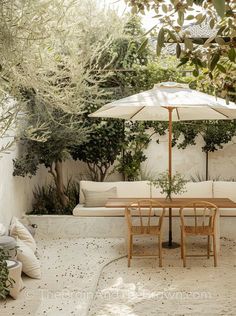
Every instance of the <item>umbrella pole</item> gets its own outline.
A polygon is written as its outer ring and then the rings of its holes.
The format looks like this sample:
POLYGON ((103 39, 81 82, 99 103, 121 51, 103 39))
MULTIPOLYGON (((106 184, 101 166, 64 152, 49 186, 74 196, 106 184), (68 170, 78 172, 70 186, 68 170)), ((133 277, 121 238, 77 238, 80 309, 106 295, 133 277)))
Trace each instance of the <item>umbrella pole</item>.
MULTIPOLYGON (((168 163, 169 161, 168 169, 168 173, 170 181, 172 177, 172 113, 173 109, 172 107, 168 107, 169 115, 169 124, 168 133, 169 131, 168 140, 168 150, 169 158, 168 163)), ((163 245, 164 248, 169 248, 171 249, 179 247, 179 244, 174 242, 172 242, 172 208, 169 208, 169 238, 168 242, 164 242, 163 245)))
MULTIPOLYGON (((171 180, 172 176, 172 113, 173 109, 172 108, 168 108, 169 114, 169 139, 168 143, 169 151, 169 166, 168 170, 169 176, 169 180, 171 180)), ((169 242, 168 240, 169 245, 167 246, 172 247, 172 210, 173 209, 169 208, 169 242)))

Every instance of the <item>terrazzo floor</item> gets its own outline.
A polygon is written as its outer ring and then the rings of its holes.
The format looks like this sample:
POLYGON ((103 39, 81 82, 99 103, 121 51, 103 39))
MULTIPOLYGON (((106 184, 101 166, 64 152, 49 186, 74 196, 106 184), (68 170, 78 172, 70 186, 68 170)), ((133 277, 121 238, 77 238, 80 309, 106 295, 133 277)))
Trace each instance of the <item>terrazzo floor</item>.
MULTIPOLYGON (((236 315, 236 241, 225 239, 221 240, 222 249, 219 259, 219 267, 213 268, 213 259, 197 258, 188 258, 187 263, 188 268, 183 269, 179 254, 179 249, 171 250, 164 250, 163 268, 158 268, 158 260, 151 258, 142 258, 132 259, 131 268, 127 268, 127 259, 124 257, 125 253, 124 240, 120 238, 61 238, 37 238, 38 252, 42 265, 42 280, 35 280, 24 277, 25 288, 17 300, 8 299, 0 303, 0 316, 12 315, 21 316, 31 315, 66 316, 72 315, 81 316, 120 316, 199 315, 236 315)), ((137 241, 135 251, 142 252, 143 247, 148 248, 156 247, 155 242, 149 240, 148 244, 144 245, 137 241)), ((198 249, 204 251, 203 244, 198 243, 198 249)), ((192 248, 191 251, 196 251, 196 245, 192 248)))

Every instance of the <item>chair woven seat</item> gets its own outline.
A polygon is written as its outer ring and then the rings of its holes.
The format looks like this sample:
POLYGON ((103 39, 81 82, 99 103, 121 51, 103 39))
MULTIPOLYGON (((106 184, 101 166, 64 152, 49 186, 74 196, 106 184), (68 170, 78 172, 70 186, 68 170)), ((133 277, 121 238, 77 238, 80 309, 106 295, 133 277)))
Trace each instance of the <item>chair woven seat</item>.
POLYGON ((132 226, 132 227, 131 231, 132 235, 158 235, 160 234, 160 230, 159 226, 142 226, 144 227, 138 226, 132 226))
POLYGON ((213 234, 213 230, 212 227, 206 226, 207 227, 197 226, 199 227, 191 226, 184 226, 184 228, 185 234, 192 235, 208 235, 213 234))

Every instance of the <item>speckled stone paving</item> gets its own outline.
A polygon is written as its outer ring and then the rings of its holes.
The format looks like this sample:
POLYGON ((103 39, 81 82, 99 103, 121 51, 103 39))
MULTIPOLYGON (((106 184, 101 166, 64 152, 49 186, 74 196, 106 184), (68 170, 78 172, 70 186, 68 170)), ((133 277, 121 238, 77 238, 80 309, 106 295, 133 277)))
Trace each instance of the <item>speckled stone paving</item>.
POLYGON ((93 298, 96 288, 97 281, 102 268, 105 265, 113 259, 118 257, 124 255, 124 243, 123 239, 106 239, 82 238, 74 239, 37 238, 38 250, 38 256, 40 259, 42 267, 42 280, 34 280, 25 276, 23 279, 25 288, 21 293, 17 300, 8 299, 4 302, 0 301, 0 315, 3 316, 13 315, 17 316, 36 315, 58 316, 60 315, 67 316, 71 315, 82 316, 87 315, 87 311, 90 303, 93 298))
MULTIPOLYGON (((222 247, 221 254, 219 258, 219 267, 213 268, 213 258, 208 259, 202 258, 187 258, 187 268, 183 268, 180 258, 179 249, 171 250, 164 250, 164 268, 159 268, 157 259, 138 258, 131 260, 131 268, 127 268, 127 259, 125 258, 115 261, 104 268, 100 276, 95 298, 90 308, 89 316, 145 316, 192 315, 196 316, 203 315, 211 316, 220 315, 236 315, 236 245, 235 241, 222 238, 221 243, 222 247)), ((201 253, 206 252, 203 242, 196 245, 189 245, 190 251, 194 253, 197 251, 201 253)), ((136 246, 136 252, 142 252, 143 248, 138 242, 136 246)))
MULTIPOLYGON (((124 238, 62 238, 48 238, 44 237, 37 238, 38 246, 38 252, 42 265, 42 280, 35 280, 24 277, 25 288, 17 300, 8 299, 0 304, 0 316, 12 315, 21 316, 31 315, 66 316, 74 315, 79 316, 122 316, 197 315, 225 315, 236 315, 236 241, 225 239, 221 240, 222 252, 219 258, 219 267, 213 268, 213 259, 197 258, 187 259, 187 268, 183 269, 178 249, 172 250, 164 250, 163 257, 164 268, 158 268, 158 260, 151 258, 141 258, 133 259, 130 268, 127 267, 127 260, 125 256, 124 238)), ((152 239, 146 244, 136 241, 135 251, 140 252, 148 248, 152 251, 156 245, 152 239)), ((204 244, 199 243, 192 246, 191 251, 196 252, 196 248, 202 252, 205 251, 204 244)))

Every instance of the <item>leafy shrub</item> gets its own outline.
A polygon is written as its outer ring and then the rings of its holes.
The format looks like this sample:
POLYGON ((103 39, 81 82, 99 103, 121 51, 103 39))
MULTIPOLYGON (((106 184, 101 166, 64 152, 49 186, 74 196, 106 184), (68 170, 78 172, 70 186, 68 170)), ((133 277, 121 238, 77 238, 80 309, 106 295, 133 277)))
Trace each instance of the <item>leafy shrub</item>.
POLYGON ((33 193, 34 199, 32 210, 29 214, 40 214, 44 215, 48 214, 61 215, 71 215, 74 208, 79 202, 79 183, 69 180, 65 188, 65 192, 69 199, 69 203, 64 208, 61 204, 58 197, 57 191, 55 186, 51 184, 40 187, 36 187, 33 193))
POLYGON ((9 271, 8 269, 6 260, 9 259, 9 256, 4 249, 0 247, 0 299, 5 299, 6 297, 9 293, 9 289, 12 285, 14 281, 13 280, 9 278, 9 271))

